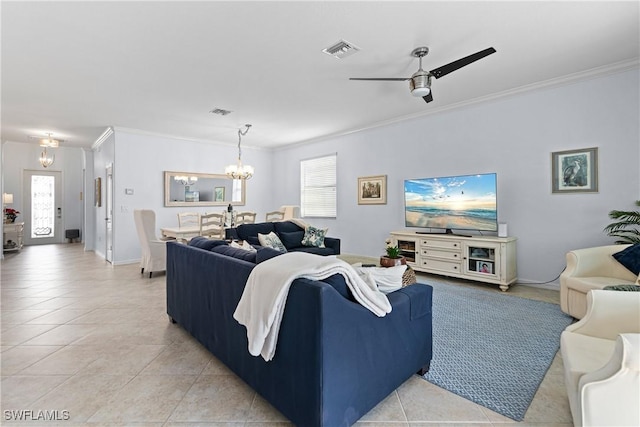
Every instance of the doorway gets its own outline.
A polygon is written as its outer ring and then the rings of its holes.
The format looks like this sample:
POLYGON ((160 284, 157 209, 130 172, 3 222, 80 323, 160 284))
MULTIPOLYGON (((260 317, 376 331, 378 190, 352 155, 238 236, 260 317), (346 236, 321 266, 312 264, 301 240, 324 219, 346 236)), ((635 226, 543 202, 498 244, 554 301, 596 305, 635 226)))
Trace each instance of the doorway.
POLYGON ((62 195, 62 171, 34 171, 26 170, 23 176, 24 192, 23 196, 25 213, 24 238, 25 245, 49 244, 62 242, 63 215, 62 208, 63 204, 62 195))
POLYGON ((105 189, 106 215, 105 219, 106 223, 106 248, 105 257, 106 261, 112 263, 113 255, 113 230, 112 226, 113 214, 113 202, 112 198, 113 188, 113 167, 111 164, 106 167, 106 187, 105 189))

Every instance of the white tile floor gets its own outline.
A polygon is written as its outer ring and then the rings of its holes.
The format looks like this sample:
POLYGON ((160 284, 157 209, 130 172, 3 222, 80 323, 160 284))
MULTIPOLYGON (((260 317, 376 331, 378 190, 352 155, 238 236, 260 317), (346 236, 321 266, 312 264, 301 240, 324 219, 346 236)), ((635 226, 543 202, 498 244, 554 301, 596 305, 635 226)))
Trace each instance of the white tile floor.
MULTIPOLYGON (((7 253, 1 264, 1 404, 3 425, 21 424, 8 420, 11 410, 32 410, 35 418, 37 411, 58 411, 58 418, 63 418, 67 411, 71 419, 55 422, 33 421, 30 425, 71 425, 204 426, 275 426, 289 425, 288 421, 178 326, 169 323, 165 309, 165 277, 162 273, 151 279, 141 276, 137 265, 112 266, 91 252, 84 252, 81 243, 25 247, 20 253, 7 253)), ((360 420, 358 424, 369 427, 424 426, 572 426, 563 380, 561 360, 556 357, 522 423, 518 423, 435 386, 415 375, 360 420)), ((558 292, 517 285, 509 292, 520 296, 558 302, 558 292)))

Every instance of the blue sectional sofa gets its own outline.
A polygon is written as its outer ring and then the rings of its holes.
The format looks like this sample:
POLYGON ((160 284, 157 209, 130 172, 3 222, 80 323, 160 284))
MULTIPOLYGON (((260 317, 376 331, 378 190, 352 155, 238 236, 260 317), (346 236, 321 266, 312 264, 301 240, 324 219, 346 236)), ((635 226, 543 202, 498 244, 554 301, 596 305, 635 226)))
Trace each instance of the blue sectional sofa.
POLYGON ((249 355, 246 329, 232 317, 242 294, 248 277, 257 262, 278 251, 262 247, 253 253, 226 246, 224 241, 206 242, 196 237, 189 245, 173 242, 167 242, 167 312, 171 320, 185 329, 249 385, 297 426, 350 426, 415 373, 427 371, 432 355, 432 287, 422 284, 412 284, 388 295, 393 311, 380 319, 353 299, 342 276, 336 275, 322 281, 296 279, 291 286, 283 316, 275 356, 269 361, 249 355))
POLYGON ((280 239, 288 251, 301 251, 323 255, 336 255, 340 254, 340 240, 336 238, 325 237, 324 242, 325 248, 305 246, 301 244, 304 234, 304 229, 290 221, 280 221, 276 222, 269 222, 250 224, 244 224, 235 228, 233 237, 247 241, 253 245, 259 245, 258 234, 268 234, 273 231, 280 239))

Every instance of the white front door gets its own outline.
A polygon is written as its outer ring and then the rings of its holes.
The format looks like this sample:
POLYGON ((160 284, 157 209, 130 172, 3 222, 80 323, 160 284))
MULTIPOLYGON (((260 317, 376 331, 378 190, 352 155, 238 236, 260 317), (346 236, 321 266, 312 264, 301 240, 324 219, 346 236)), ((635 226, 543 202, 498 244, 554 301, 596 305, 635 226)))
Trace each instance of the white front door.
POLYGON ((62 208, 63 204, 62 195, 62 171, 37 171, 25 170, 24 175, 24 192, 23 196, 24 204, 24 244, 29 245, 58 243, 62 242, 63 215, 62 208))

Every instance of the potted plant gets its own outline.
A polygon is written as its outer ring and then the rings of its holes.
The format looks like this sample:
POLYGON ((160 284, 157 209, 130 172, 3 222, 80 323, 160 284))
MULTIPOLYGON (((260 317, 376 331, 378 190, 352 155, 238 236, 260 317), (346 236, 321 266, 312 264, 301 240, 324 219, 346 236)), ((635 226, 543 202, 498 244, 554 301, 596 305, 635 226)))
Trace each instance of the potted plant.
POLYGON ((405 265, 406 261, 405 257, 401 255, 401 251, 397 245, 391 245, 391 241, 387 239, 386 251, 386 255, 381 256, 380 261, 380 265, 383 267, 390 267, 400 265, 405 265))
POLYGON ((12 208, 5 208, 4 211, 5 219, 4 223, 14 223, 18 214, 20 214, 20 212, 12 208))
MULTIPOLYGON (((617 238, 615 242, 617 244, 635 244, 640 243, 640 211, 625 211, 613 210, 608 213, 610 218, 617 221, 606 226, 604 230, 608 235, 617 238)), ((636 206, 640 206, 640 200, 635 202, 636 206)))

